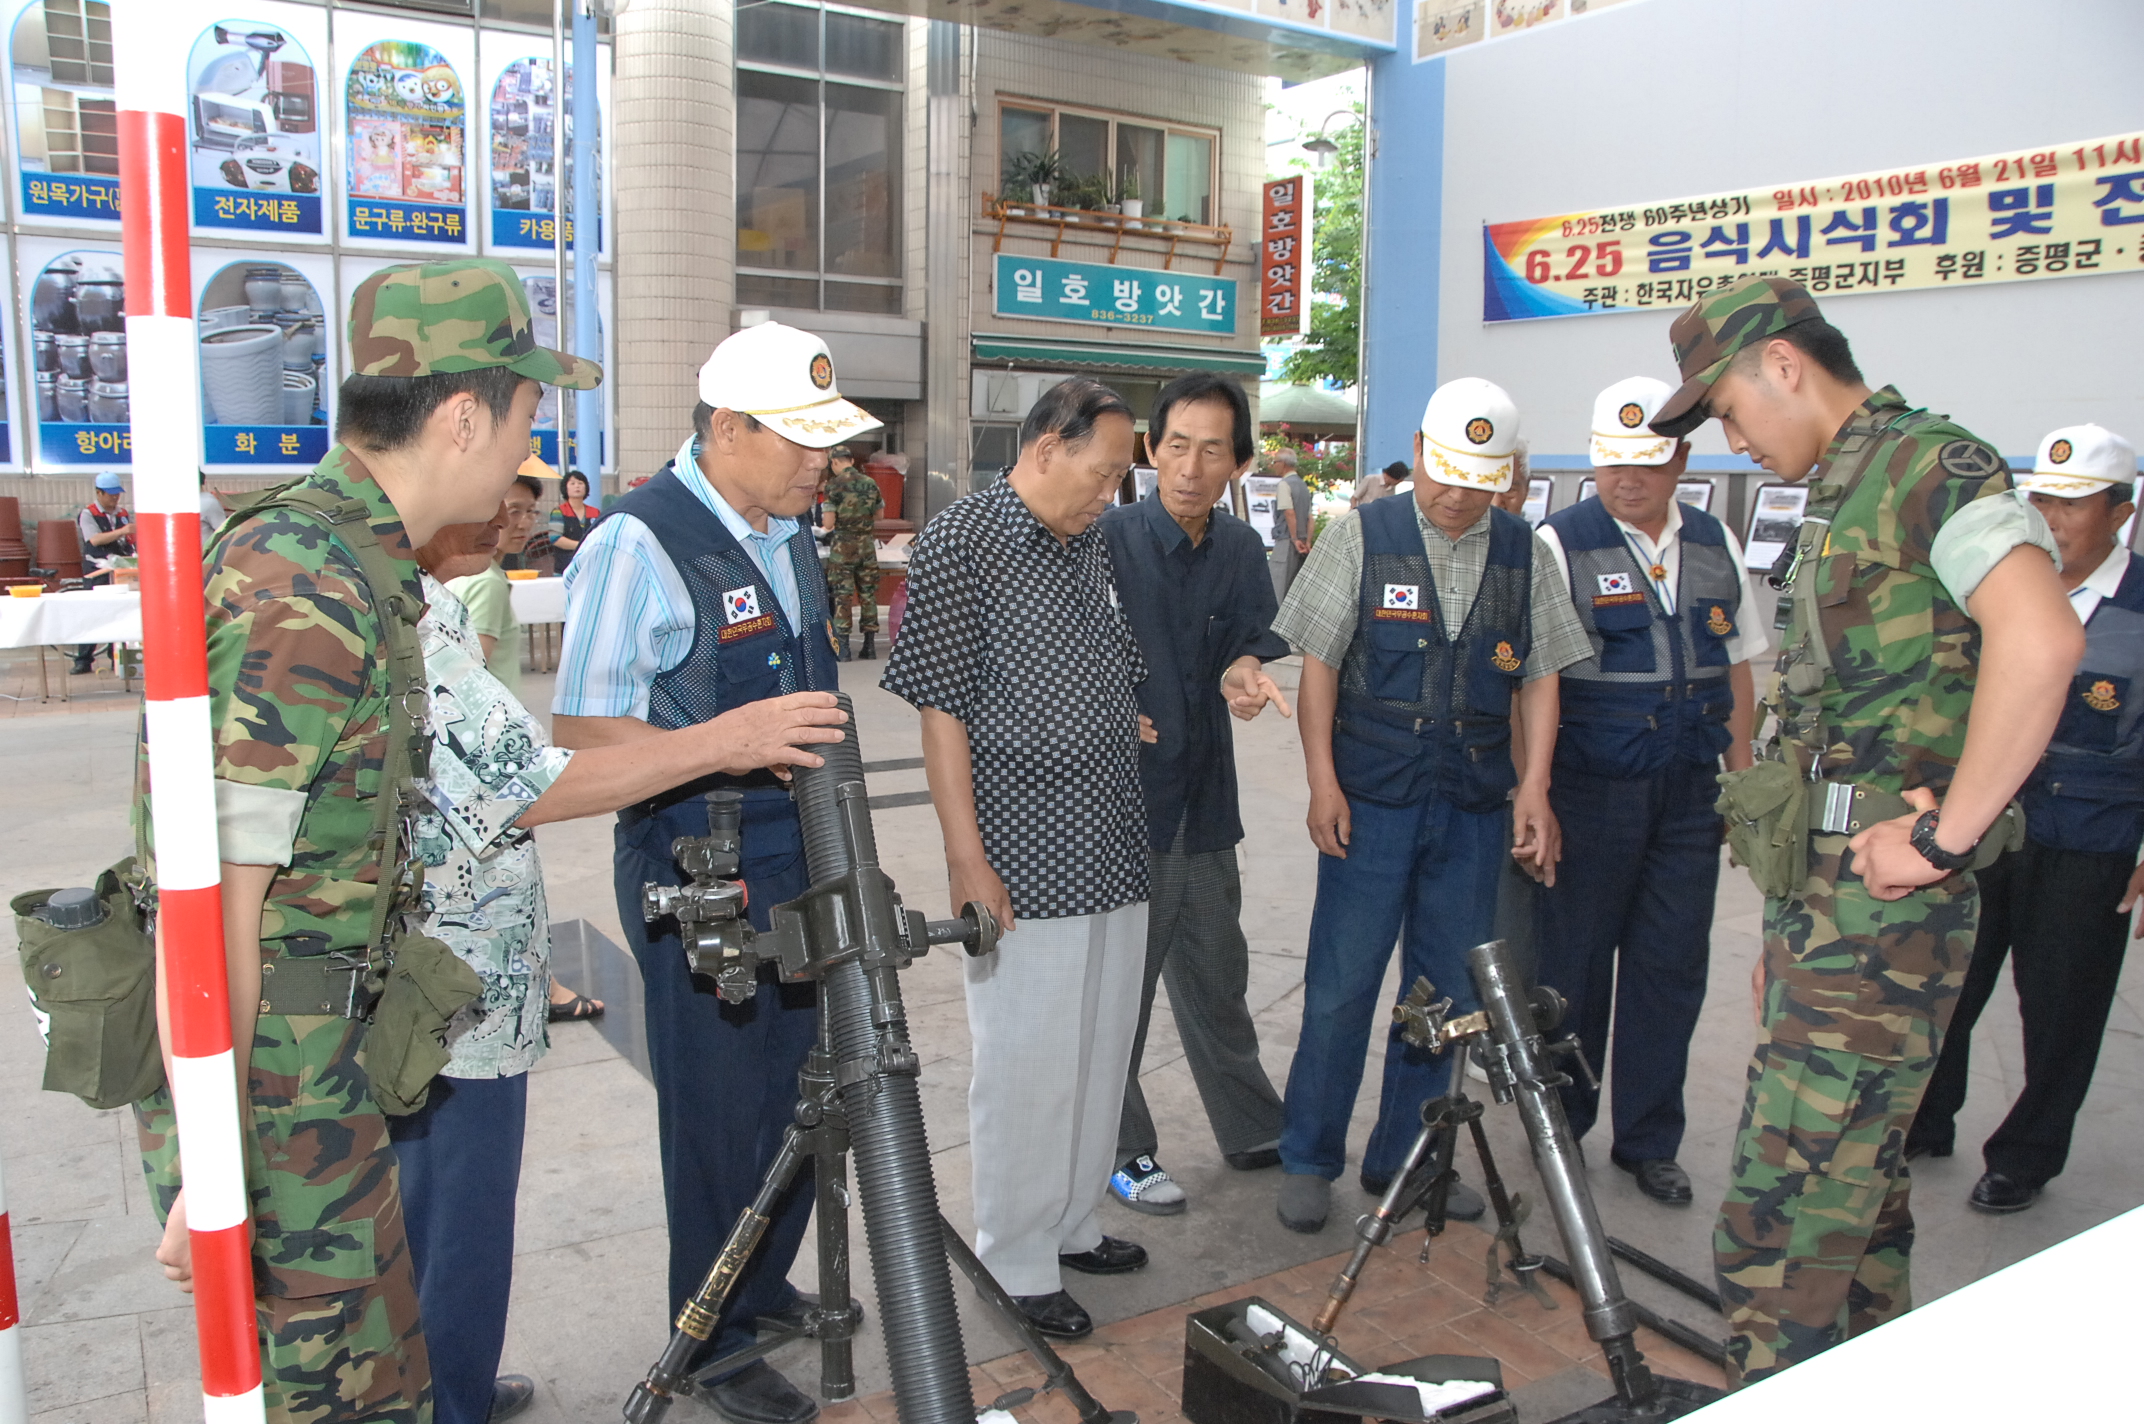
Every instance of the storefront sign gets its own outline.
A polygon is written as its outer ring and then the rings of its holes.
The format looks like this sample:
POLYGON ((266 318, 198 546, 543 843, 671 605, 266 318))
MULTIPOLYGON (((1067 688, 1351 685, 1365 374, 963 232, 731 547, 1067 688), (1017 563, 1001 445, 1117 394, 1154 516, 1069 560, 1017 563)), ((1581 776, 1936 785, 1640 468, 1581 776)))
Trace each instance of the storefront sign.
POLYGON ((1789 277, 1817 294, 1946 287, 2135 271, 2144 265, 2144 131, 2066 145, 1648 205, 1484 225, 1485 322, 1682 306, 1747 274, 1789 277))
MULTIPOLYGON (((496 248, 554 249, 561 202, 570 210, 573 183, 571 158, 573 74, 569 65, 563 95, 558 94, 552 79, 552 61, 533 56, 508 63, 492 87, 489 111, 490 245, 496 248)), ((570 212, 563 233, 569 248, 576 238, 570 212)))
POLYGON ((1260 257, 1260 331, 1263 336, 1301 335, 1309 333, 1309 275, 1312 253, 1313 180, 1309 173, 1264 183, 1260 257))
POLYGON ((192 218, 195 230, 230 230, 256 234, 320 236, 322 232, 322 111, 315 67, 308 51, 290 31, 272 24, 232 20, 210 26, 199 35, 187 60, 192 218))
POLYGON ((1000 254, 995 257, 995 312, 999 316, 1129 326, 1230 335, 1236 333, 1236 280, 1205 275, 1000 254))
POLYGON ((462 84, 453 66, 439 50, 421 42, 389 39, 371 44, 351 65, 346 86, 348 186, 347 229, 350 237, 466 246, 468 239, 464 186, 465 108, 462 84))
POLYGON ((28 292, 38 461, 44 466, 107 467, 127 465, 131 459, 131 427, 124 310, 124 264, 119 252, 80 250, 49 239, 22 239, 18 259, 31 286, 28 292))
POLYGON ((334 385, 328 366, 334 334, 318 284, 294 263, 304 262, 325 282, 328 272, 317 257, 293 255, 285 261, 252 259, 196 269, 204 274, 198 299, 204 464, 213 470, 306 469, 318 463, 330 445, 327 398, 334 385))
POLYGON ((116 145, 116 102, 110 62, 88 43, 90 26, 109 26, 108 6, 98 0, 55 12, 40 0, 8 7, 15 17, 9 32, 9 80, 15 113, 12 127, 22 218, 30 223, 108 224, 116 231, 121 216, 116 145))

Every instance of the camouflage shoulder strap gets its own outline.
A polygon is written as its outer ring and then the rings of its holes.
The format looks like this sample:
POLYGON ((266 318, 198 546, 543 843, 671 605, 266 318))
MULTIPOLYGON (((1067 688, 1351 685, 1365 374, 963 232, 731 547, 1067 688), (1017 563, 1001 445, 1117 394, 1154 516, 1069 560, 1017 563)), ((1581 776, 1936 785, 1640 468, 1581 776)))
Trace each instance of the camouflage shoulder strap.
POLYGON ((429 776, 428 691, 422 646, 416 630, 425 606, 402 590, 402 577, 369 524, 367 507, 360 499, 339 497, 301 481, 267 489, 226 521, 226 528, 273 509, 289 509, 320 519, 356 562, 381 620, 389 672, 388 744, 370 843, 378 847, 380 871, 367 942, 374 976, 380 975, 391 915, 417 902, 422 887, 423 863, 412 851, 412 820, 425 799, 417 784, 429 776))

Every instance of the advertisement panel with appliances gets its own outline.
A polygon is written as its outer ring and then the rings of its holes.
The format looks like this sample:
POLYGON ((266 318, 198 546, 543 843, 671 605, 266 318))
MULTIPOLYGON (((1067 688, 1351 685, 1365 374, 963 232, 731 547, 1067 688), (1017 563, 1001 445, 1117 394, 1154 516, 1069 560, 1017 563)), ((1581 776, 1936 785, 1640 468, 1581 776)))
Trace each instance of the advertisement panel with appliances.
POLYGON ((324 112, 315 55, 324 52, 324 35, 313 15, 276 11, 277 19, 223 19, 201 31, 186 60, 189 155, 193 225, 195 232, 237 232, 302 239, 323 238, 324 112))

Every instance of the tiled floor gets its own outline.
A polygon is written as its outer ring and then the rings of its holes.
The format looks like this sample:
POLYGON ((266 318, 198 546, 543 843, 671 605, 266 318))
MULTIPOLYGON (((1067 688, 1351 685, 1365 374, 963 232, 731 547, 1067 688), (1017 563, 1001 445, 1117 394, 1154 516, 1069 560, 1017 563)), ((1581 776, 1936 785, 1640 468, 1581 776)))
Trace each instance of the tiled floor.
MULTIPOLYGON (((1372 1255, 1336 1330, 1341 1353, 1370 1368, 1433 1354, 1489 1355, 1501 1361, 1506 1389, 1517 1395, 1547 1385, 1577 1404, 1612 1393, 1601 1354, 1586 1332, 1575 1292, 1555 1280, 1542 1280, 1556 1308, 1547 1310, 1528 1294, 1509 1288, 1495 1307, 1483 1305, 1488 1234, 1456 1222, 1433 1244, 1426 1264, 1419 1262, 1424 1236, 1418 1225, 1372 1255)), ((1343 1253, 1098 1328, 1090 1339, 1059 1348, 1083 1385, 1105 1407, 1136 1412, 1141 1424, 1183 1424, 1181 1376, 1187 1313, 1255 1295, 1305 1324, 1316 1315, 1347 1255, 1343 1253)), ((1010 1391, 1041 1385, 1042 1371, 1025 1353, 1002 1357, 971 1369, 976 1405, 981 1409, 1010 1391)), ((1642 1329, 1637 1342, 1655 1371, 1717 1387, 1722 1381, 1717 1367, 1642 1329)), ((897 1419, 890 1391, 825 1408, 822 1424, 856 1424, 897 1419)), ((1021 1417, 1037 1424, 1075 1424, 1077 1414, 1061 1396, 1051 1394, 1021 1407, 1021 1417)))

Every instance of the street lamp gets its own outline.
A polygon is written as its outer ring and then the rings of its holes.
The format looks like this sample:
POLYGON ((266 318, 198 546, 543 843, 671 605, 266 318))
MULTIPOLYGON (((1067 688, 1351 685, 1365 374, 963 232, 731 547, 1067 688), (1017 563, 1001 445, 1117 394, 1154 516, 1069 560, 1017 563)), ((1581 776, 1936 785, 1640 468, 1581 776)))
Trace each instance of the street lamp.
POLYGON ((1322 168, 1329 157, 1339 152, 1339 145, 1332 139, 1326 136, 1326 129, 1332 118, 1341 116, 1354 117, 1354 111, 1350 109, 1330 112, 1321 123, 1316 135, 1302 143, 1303 150, 1316 156, 1318 166, 1322 168))

